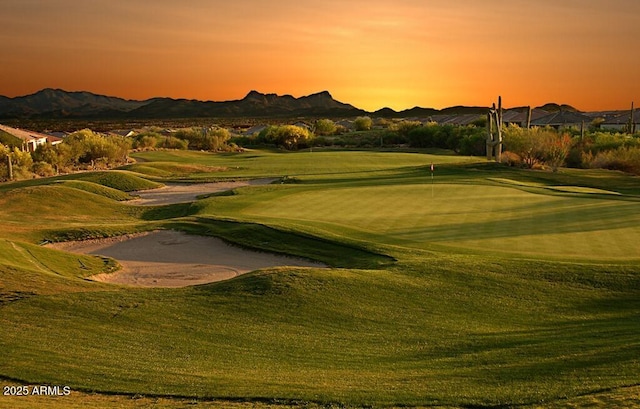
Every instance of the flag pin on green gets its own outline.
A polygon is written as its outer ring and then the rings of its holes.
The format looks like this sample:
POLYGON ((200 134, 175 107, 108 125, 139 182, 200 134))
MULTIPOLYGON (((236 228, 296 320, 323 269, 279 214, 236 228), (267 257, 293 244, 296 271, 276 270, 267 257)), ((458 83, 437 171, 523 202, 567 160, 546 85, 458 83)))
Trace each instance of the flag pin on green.
POLYGON ((432 162, 430 168, 431 172, 432 188, 432 197, 433 199, 434 192, 433 188, 434 180, 434 165, 432 162))

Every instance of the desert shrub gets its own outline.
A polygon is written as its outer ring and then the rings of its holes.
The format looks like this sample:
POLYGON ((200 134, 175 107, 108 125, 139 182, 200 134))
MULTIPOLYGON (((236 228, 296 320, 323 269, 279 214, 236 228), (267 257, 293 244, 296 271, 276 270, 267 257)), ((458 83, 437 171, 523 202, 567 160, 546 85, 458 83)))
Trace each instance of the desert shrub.
POLYGON ((621 147, 617 149, 600 152, 594 155, 592 152, 585 152, 583 156, 583 161, 589 168, 598 168, 614 170, 618 170, 639 175, 640 175, 640 147, 621 147))
POLYGON ((482 156, 486 155, 486 136, 480 128, 476 128, 473 133, 466 134, 459 140, 458 144, 459 148, 458 148, 457 152, 462 155, 477 156, 482 156))
POLYGON ((73 161, 71 159, 71 147, 67 144, 61 143, 54 146, 50 144, 40 145, 32 154, 33 162, 44 162, 50 164, 57 174, 61 170, 67 170, 74 165, 73 161))
POLYGON ((207 131, 206 140, 210 151, 214 151, 227 150, 227 143, 231 137, 230 133, 227 129, 223 128, 214 128, 207 131))
POLYGON ((313 146, 330 146, 334 145, 335 138, 331 137, 320 136, 318 137, 313 138, 313 146))
POLYGON ((35 174, 42 177, 47 177, 55 175, 56 173, 52 165, 49 163, 41 161, 40 161, 33 163, 32 169, 35 174))
POLYGON ((158 143, 158 139, 156 136, 148 135, 141 135, 135 139, 132 145, 133 149, 151 149, 156 147, 158 143))
POLYGON ((333 120, 327 119, 319 119, 315 125, 315 133, 318 135, 331 135, 337 131, 337 127, 333 120))
POLYGON ((388 131, 383 131, 379 134, 384 144, 393 145, 407 144, 409 140, 407 136, 400 133, 387 130, 388 131))
POLYGON ((225 150, 225 146, 230 138, 230 134, 228 130, 223 128, 190 128, 188 129, 182 129, 175 134, 175 137, 188 142, 188 146, 190 149, 199 150, 214 151, 225 150))
POLYGON ((32 172, 33 160, 31 154, 28 152, 19 150, 19 149, 14 147, 14 148, 10 155, 11 156, 13 175, 15 179, 25 179, 34 177, 32 172))
POLYGON ((61 145, 65 144, 69 146, 69 161, 76 164, 92 164, 98 161, 111 165, 123 163, 127 162, 128 153, 131 147, 131 141, 127 138, 116 136, 103 136, 87 129, 73 133, 66 137, 61 145))
POLYGON ((163 137, 163 139, 159 141, 157 146, 167 149, 187 150, 189 145, 188 141, 172 136, 166 136, 168 137, 163 137))
POLYGON ((521 128, 516 125, 511 125, 506 128, 504 139, 505 149, 517 154, 521 157, 523 165, 528 168, 538 167, 544 164, 550 166, 554 172, 560 167, 563 166, 572 146, 572 137, 567 133, 558 134, 556 131, 549 128, 540 128, 536 127, 528 129, 521 128))
POLYGON ((259 133, 258 140, 259 140, 269 144, 274 144, 289 150, 293 150, 305 147, 307 147, 313 137, 313 135, 308 129, 293 125, 289 125, 273 126, 272 124, 259 133))
POLYGON ((371 129, 372 125, 372 120, 370 117, 366 116, 359 116, 361 117, 357 117, 354 121, 354 126, 356 131, 363 131, 371 129))
POLYGON ((419 127, 422 126, 422 123, 418 121, 402 121, 394 125, 398 134, 402 136, 407 137, 410 131, 419 127))
POLYGON ((407 136, 410 146, 419 148, 438 147, 439 141, 438 133, 440 127, 437 125, 428 124, 428 125, 415 128, 410 131, 407 136))
POLYGON ((459 135, 457 129, 452 125, 445 125, 441 126, 433 123, 430 123, 423 126, 417 127, 409 131, 408 136, 409 144, 413 147, 450 149, 457 150, 459 135))
POLYGON ((546 164, 550 166, 555 173, 559 167, 563 166, 571 148, 572 143, 572 139, 569 134, 565 133, 561 135, 550 133, 545 135, 544 144, 544 159, 546 164))
POLYGON ((600 132, 596 132, 588 135, 584 143, 584 150, 596 154, 604 151, 615 150, 622 147, 640 147, 640 139, 633 137, 630 135, 617 132, 618 133, 600 132))
POLYGON ((517 154, 509 151, 506 151, 502 153, 501 158, 501 163, 503 163, 509 166, 516 167, 521 167, 523 166, 523 162, 521 157, 517 154))
POLYGON ((389 119, 385 118, 378 118, 375 120, 375 124, 376 126, 381 128, 388 129, 392 126, 392 122, 389 119))
POLYGON ((0 144, 0 181, 4 181, 7 180, 9 175, 7 158, 10 154, 10 149, 6 146, 2 144, 0 144))
POLYGON ((351 130, 345 126, 340 124, 336 124, 336 129, 335 134, 339 135, 348 133, 351 130))
POLYGON ((578 145, 573 145, 570 149, 566 158, 565 161, 566 166, 572 168, 580 168, 585 167, 582 160, 584 151, 582 146, 578 145))

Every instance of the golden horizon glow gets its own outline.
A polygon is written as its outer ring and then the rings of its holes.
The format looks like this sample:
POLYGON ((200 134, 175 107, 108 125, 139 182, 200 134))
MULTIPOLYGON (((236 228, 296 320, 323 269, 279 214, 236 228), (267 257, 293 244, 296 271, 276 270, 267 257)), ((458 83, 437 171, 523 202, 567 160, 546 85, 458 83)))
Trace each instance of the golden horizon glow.
POLYGON ((631 101, 640 101, 640 84, 635 75, 640 62, 635 39, 640 38, 640 2, 629 0, 540 1, 536 2, 496 0, 477 2, 470 0, 356 0, 350 1, 322 0, 261 2, 257 0, 212 1, 200 0, 178 3, 168 0, 127 2, 60 0, 43 1, 4 0, 0 5, 0 95, 11 97, 29 94, 44 88, 84 91, 139 100, 154 97, 165 97, 220 101, 241 99, 251 90, 299 97, 326 90, 336 99, 372 112, 385 106, 401 111, 415 106, 441 108, 456 105, 489 105, 501 94, 506 106, 542 105, 548 102, 567 103, 581 110, 627 109, 631 101))

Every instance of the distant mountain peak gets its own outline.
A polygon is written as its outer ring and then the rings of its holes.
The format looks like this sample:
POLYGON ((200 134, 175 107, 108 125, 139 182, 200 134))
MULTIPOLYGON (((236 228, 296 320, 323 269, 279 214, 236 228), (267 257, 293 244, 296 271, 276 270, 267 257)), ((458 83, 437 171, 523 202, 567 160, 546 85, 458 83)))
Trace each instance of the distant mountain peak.
POLYGON ((263 97, 267 95, 255 90, 252 90, 243 98, 246 99, 258 97, 263 97))
POLYGON ((265 94, 252 89, 243 99, 223 102, 162 98, 153 98, 142 101, 135 101, 95 94, 83 91, 66 91, 59 89, 47 88, 30 95, 12 98, 0 98, 0 118, 59 118, 64 117, 108 119, 113 118, 157 118, 220 117, 292 117, 305 116, 316 117, 357 116, 365 112, 350 105, 334 100, 328 90, 297 98, 290 95, 265 94))
POLYGON ((325 98, 329 98, 333 99, 333 98, 329 91, 325 90, 323 91, 322 91, 309 95, 310 97, 313 96, 321 97, 325 98))
POLYGON ((540 109, 545 110, 549 112, 565 111, 572 112, 578 112, 578 110, 572 106, 567 104, 548 103, 539 107, 536 107, 536 109, 540 109))

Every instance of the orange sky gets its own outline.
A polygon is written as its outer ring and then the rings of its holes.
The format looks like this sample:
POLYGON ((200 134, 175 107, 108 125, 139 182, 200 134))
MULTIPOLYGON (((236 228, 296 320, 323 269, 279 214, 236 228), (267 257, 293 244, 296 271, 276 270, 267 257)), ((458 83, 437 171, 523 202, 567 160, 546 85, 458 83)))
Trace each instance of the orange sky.
POLYGON ((144 99, 157 96, 221 101, 242 98, 249 90, 300 96, 328 89, 337 100, 371 111, 387 106, 399 110, 416 106, 442 108, 454 105, 490 105, 500 93, 506 106, 539 105, 549 102, 568 103, 582 110, 626 109, 633 99, 640 105, 640 46, 640 1, 636 0, 308 0, 192 0, 181 2, 171 0, 1 0, 0 5, 0 94, 11 97, 28 94, 47 87, 87 91, 133 99, 144 99))

